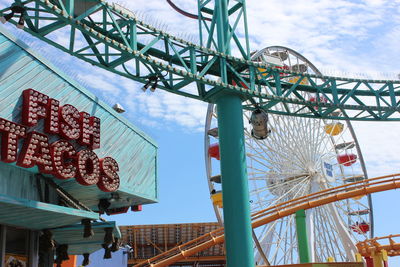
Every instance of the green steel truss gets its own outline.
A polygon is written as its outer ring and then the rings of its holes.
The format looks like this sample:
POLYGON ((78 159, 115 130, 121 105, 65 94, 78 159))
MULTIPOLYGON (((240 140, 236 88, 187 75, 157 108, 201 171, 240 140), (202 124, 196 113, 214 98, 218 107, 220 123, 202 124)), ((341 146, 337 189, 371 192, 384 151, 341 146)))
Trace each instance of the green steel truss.
MULTIPOLYGON (((153 27, 138 19, 135 14, 118 5, 96 0, 30 0, 24 1, 16 0, 15 5, 25 7, 25 31, 54 46, 74 56, 107 70, 140 82, 145 83, 150 79, 158 79, 158 88, 177 94, 209 102, 215 102, 217 95, 222 91, 228 91, 239 95, 245 100, 244 109, 254 109, 256 105, 272 113, 278 113, 271 108, 280 103, 291 103, 290 107, 278 114, 304 117, 361 120, 400 120, 398 113, 400 109, 400 81, 351 79, 285 71, 263 63, 250 61, 249 54, 244 1, 232 1, 228 9, 231 24, 229 37, 240 53, 240 57, 231 56, 229 51, 215 49, 219 44, 215 42, 215 37, 218 17, 215 12, 219 11, 209 7, 211 0, 199 0, 199 24, 201 32, 206 31, 207 35, 201 34, 200 45, 185 41, 153 27), (241 42, 235 32, 242 17, 245 22, 245 47, 240 46, 241 42), (309 96, 306 92, 315 95, 317 99, 324 97, 326 102, 309 102, 309 96), (58 44, 60 34, 69 41, 58 44), (297 83, 288 82, 290 77, 297 77, 297 83), (300 84, 307 78, 309 85, 300 84)), ((0 11, 1 15, 10 13, 10 7, 0 11)), ((17 13, 10 22, 16 24, 19 18, 17 13)))
POLYGON ((250 59, 250 51, 248 35, 247 20, 245 1, 242 0, 238 1, 230 1, 226 9, 228 21, 225 21, 226 26, 229 30, 228 34, 228 39, 223 42, 221 49, 218 48, 222 45, 217 43, 217 28, 219 24, 217 23, 221 16, 220 12, 223 12, 224 8, 220 8, 218 5, 214 6, 214 1, 206 0, 198 0, 198 14, 200 41, 200 45, 216 51, 223 51, 227 54, 230 54, 232 48, 231 46, 239 52, 241 58, 250 59), (240 33, 237 32, 240 25, 242 25, 244 32, 244 36, 240 39, 240 33))

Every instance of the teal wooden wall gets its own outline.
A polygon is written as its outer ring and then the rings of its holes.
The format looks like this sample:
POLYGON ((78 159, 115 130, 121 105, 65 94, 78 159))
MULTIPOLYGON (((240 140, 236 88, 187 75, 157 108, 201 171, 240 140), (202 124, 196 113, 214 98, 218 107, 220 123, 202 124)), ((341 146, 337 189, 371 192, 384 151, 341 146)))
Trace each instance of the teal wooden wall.
MULTIPOLYGON (((22 168, 16 168, 15 166, 7 164, 0 164, 0 195, 5 195, 13 197, 27 199, 37 201, 43 201, 39 195, 38 187, 41 186, 42 194, 42 198, 44 198, 44 181, 36 179, 35 174, 29 171, 22 168)), ((49 196, 48 203, 58 204, 58 199, 57 194, 54 189, 49 187, 49 196)))
MULTIPOLYGON (((0 26, 0 117, 16 122, 21 124, 22 90, 30 88, 34 89, 60 101, 60 105, 69 104, 74 106, 80 111, 84 111, 101 119, 101 148, 94 150, 99 157, 111 156, 118 162, 120 169, 119 174, 122 184, 117 192, 121 199, 113 203, 113 207, 120 207, 132 204, 143 204, 157 202, 157 146, 155 142, 91 93, 77 84, 50 64, 21 42, 18 41, 0 26)), ((98 199, 110 197, 110 193, 101 192, 96 186, 82 186, 73 179, 63 181, 53 178, 56 182, 78 199, 93 208, 97 206, 98 199)), ((29 172, 22 171, 16 167, 8 168, 8 164, 0 163, 0 165, 7 165, 7 167, 0 166, 0 188, 4 186, 10 186, 10 179, 30 179, 29 172)), ((43 123, 31 128, 43 133, 43 123)), ((50 137, 51 142, 59 138, 56 136, 50 137)), ((27 193, 32 198, 35 193, 27 193)), ((20 186, 15 182, 16 187, 20 186)), ((93 68, 94 73, 97 68, 93 68)), ((18 191, 22 189, 14 188, 18 191)))

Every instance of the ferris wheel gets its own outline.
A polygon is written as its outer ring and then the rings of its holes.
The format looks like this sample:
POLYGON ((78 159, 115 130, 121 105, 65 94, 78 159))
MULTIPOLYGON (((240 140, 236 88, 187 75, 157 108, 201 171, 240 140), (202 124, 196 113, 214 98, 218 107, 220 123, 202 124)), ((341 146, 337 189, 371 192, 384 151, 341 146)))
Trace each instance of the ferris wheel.
MULTIPOLYGON (((278 104, 273 107, 270 114, 263 113, 253 101, 248 106, 254 106, 253 110, 244 110, 245 136, 251 212, 256 212, 285 201, 325 189, 361 180, 368 178, 361 151, 350 121, 342 121, 315 119, 299 117, 275 115, 274 111, 292 108, 290 104, 278 104), (254 125, 250 124, 251 117, 258 113, 268 117, 268 130, 261 135, 254 134, 254 125)), ((309 238, 310 258, 312 262, 325 262, 329 257, 337 261, 351 261, 356 251, 355 243, 373 236, 373 218, 372 201, 370 195, 364 197, 341 201, 306 211, 307 230, 309 238)), ((295 214, 278 220, 253 230, 253 238, 255 242, 255 261, 259 264, 269 264, 273 265, 299 263, 299 256, 295 214)), ((219 153, 217 119, 217 112, 215 104, 209 104, 206 120, 205 133, 205 143, 207 178, 216 215, 220 223, 223 223, 223 213, 221 187, 221 179, 219 167, 219 153)), ((286 47, 272 46, 253 53, 252 60, 271 64, 280 69, 321 75, 317 68, 300 54, 286 47)), ((289 83, 309 84, 307 80, 288 75, 284 71, 280 74, 289 83)), ((304 92, 302 97, 315 102, 325 102, 326 98, 304 92)), ((318 108, 317 104, 305 112, 318 108)), ((337 110, 338 115, 344 115, 342 110, 337 110)))

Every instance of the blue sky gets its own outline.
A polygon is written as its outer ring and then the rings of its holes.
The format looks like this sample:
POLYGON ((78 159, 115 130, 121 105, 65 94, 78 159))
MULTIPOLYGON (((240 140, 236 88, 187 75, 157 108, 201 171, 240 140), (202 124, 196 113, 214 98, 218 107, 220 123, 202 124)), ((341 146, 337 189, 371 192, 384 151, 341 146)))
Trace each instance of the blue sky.
MULTIPOLYGON (((202 222, 215 221, 206 181, 203 144, 204 136, 203 130, 207 104, 159 91, 143 93, 138 83, 112 74, 75 59, 26 35, 13 26, 5 25, 8 29, 26 41, 56 65, 111 105, 117 102, 121 103, 127 111, 124 116, 155 139, 159 146, 159 204, 144 206, 142 212, 111 217, 121 225, 202 222)), ((398 44, 400 40, 400 0, 335 1, 327 0, 273 0, 263 1, 247 0, 249 28, 252 50, 274 45, 287 46, 301 53, 326 75, 396 79, 400 72, 398 44)), ((400 160, 398 156, 400 123, 353 123, 363 152, 370 177, 399 172, 400 160)), ((185 39, 197 40, 197 22, 181 16, 174 11, 162 0, 117 1, 128 8, 138 12, 139 16, 151 23, 162 26, 166 30, 185 39)), ((373 194, 377 236, 400 233, 398 226, 400 208, 396 204, 400 196, 398 191, 373 194)), ((196 1, 175 0, 176 4, 189 11, 196 13, 196 1)), ((12 0, 0 0, 0 7, 8 6, 12 0)), ((58 37, 60 42, 65 41, 65 37, 61 33, 58 37)), ((400 259, 395 259, 396 264, 400 267, 400 259)))

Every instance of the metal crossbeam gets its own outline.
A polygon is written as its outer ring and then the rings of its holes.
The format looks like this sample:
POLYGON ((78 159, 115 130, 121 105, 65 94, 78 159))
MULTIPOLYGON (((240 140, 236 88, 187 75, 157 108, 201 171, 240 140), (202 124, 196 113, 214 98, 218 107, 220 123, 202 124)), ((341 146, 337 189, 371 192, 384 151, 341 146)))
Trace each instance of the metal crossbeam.
MULTIPOLYGON (((18 0, 13 4, 25 7, 26 31, 44 41, 74 56, 99 67, 142 83, 146 83, 149 77, 155 75, 159 80, 157 88, 173 93, 208 102, 215 102, 215 96, 222 91, 228 91, 241 95, 244 100, 252 100, 243 105, 245 109, 254 109, 255 103, 269 112, 275 112, 270 108, 279 103, 291 103, 293 107, 279 113, 283 115, 298 116, 314 118, 321 118, 382 121, 399 120, 400 102, 400 81, 351 79, 292 72, 274 68, 275 65, 249 61, 248 56, 248 46, 241 47, 234 32, 240 18, 245 12, 244 1, 239 1, 229 9, 229 14, 237 15, 238 19, 230 28, 232 33, 228 35, 238 46, 243 58, 239 58, 211 49, 215 44, 212 37, 205 41, 206 47, 180 39, 153 27, 140 20, 131 12, 115 4, 110 4, 103 1, 94 1, 83 11, 73 3, 77 0, 32 0, 22 1, 18 0), (311 102, 303 92, 326 98, 326 102, 311 102), (54 32, 65 34, 69 39, 69 43, 57 43, 54 32), (300 84, 302 80, 307 80, 309 85, 300 84), (298 81, 294 83, 289 82, 290 78, 294 78, 298 81), (338 109, 346 112, 334 112, 338 109)), ((208 1, 200 1, 201 14, 211 17, 215 11, 207 7, 208 1)), ((211 37, 215 27, 215 22, 203 22, 211 37)), ((0 11, 1 15, 9 13, 10 7, 0 11)), ((10 22, 16 24, 19 16, 15 16, 10 22)))

